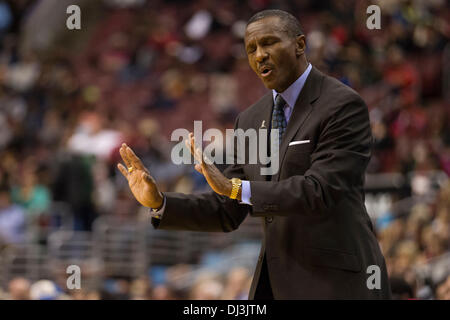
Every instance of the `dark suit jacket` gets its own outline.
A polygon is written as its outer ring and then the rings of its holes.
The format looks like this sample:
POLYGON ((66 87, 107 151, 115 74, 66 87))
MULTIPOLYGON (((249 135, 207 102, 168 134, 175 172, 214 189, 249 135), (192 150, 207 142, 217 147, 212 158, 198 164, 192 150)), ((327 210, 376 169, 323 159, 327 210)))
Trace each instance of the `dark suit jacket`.
MULTIPOLYGON (((264 238, 249 297, 258 299, 257 286, 268 277, 260 277, 263 263, 267 262, 267 268, 274 299, 390 299, 390 290, 385 263, 364 204, 364 174, 371 155, 372 138, 367 106, 357 93, 337 80, 322 73, 313 67, 297 100, 280 147, 280 168, 277 175, 268 177, 260 175, 261 164, 237 164, 229 166, 224 172, 226 176, 250 180, 252 207, 213 193, 189 195, 166 192, 166 207, 162 220, 152 219, 153 226, 162 229, 229 232, 237 229, 248 213, 253 217, 263 217, 264 238), (366 282, 372 273, 366 273, 369 265, 378 265, 381 288, 369 290, 366 282), (288 146, 289 142, 309 139, 311 143, 288 146)), ((259 129, 263 120, 270 125, 273 103, 272 92, 268 92, 258 102, 238 115, 235 127, 246 130, 250 128, 259 129)))

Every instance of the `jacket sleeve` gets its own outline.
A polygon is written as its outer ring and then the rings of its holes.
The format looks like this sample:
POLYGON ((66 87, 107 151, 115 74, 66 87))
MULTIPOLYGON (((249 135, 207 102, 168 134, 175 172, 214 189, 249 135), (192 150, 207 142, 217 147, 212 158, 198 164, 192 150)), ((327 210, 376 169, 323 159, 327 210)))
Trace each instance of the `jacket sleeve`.
POLYGON ((354 95, 352 99, 343 104, 326 120, 320 133, 316 147, 311 156, 311 165, 304 175, 293 176, 280 181, 250 181, 251 189, 252 216, 280 215, 285 216, 294 214, 307 215, 327 214, 348 191, 363 187, 365 170, 370 159, 371 153, 372 138, 368 110, 364 102, 358 95, 354 95))

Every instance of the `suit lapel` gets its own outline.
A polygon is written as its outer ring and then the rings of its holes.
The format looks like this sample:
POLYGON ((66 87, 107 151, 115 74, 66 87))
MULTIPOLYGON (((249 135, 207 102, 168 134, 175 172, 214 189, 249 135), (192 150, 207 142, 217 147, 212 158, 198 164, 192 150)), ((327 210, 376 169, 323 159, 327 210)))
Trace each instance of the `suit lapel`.
POLYGON ((273 177, 272 181, 278 181, 284 158, 289 144, 300 129, 312 111, 313 107, 312 103, 320 96, 320 89, 323 77, 323 74, 314 67, 313 67, 305 83, 303 88, 298 97, 290 119, 281 143, 279 156, 280 162, 280 169, 277 174, 273 177))
MULTIPOLYGON (((273 99, 272 92, 271 90, 263 96, 259 102, 255 112, 253 116, 253 128, 255 128, 259 137, 259 130, 264 126, 267 130, 267 134, 263 138, 267 143, 267 147, 269 147, 269 143, 268 134, 270 133, 271 123, 272 110, 273 106, 273 99)), ((258 155, 258 160, 256 164, 251 166, 254 170, 252 180, 260 180, 262 181, 267 180, 268 176, 264 176, 260 175, 262 165, 260 161, 258 155)), ((246 150, 249 150, 248 145, 246 150)), ((259 145, 258 148, 259 151, 259 145)))
POLYGON ((264 125, 269 131, 270 127, 271 117, 272 116, 273 100, 272 92, 271 90, 265 95, 264 95, 260 102, 260 106, 256 109, 260 111, 256 114, 255 113, 255 118, 256 122, 255 122, 254 126, 257 130, 261 128, 264 121, 264 125))

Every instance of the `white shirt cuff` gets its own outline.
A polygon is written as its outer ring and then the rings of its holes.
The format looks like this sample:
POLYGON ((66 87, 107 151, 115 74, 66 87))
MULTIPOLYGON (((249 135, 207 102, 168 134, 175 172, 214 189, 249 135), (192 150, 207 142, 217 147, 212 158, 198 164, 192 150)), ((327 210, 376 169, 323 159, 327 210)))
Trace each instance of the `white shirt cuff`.
POLYGON ((252 205, 251 201, 250 203, 251 194, 250 185, 250 181, 244 180, 242 180, 242 190, 241 199, 241 203, 252 205))

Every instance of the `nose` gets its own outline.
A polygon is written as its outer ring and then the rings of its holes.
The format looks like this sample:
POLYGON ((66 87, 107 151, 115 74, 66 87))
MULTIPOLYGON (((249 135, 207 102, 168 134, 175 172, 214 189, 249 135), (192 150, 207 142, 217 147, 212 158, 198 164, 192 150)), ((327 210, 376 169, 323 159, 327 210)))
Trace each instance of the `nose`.
POLYGON ((263 62, 266 58, 267 60, 268 54, 262 47, 258 46, 257 45, 255 56, 256 61, 259 62, 263 62))

